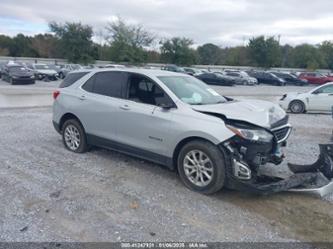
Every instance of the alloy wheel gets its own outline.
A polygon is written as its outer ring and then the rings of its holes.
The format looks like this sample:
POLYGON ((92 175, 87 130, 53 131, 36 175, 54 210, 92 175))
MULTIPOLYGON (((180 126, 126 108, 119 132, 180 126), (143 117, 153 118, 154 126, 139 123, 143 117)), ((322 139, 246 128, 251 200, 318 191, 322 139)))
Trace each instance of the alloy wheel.
POLYGON ((303 107, 301 103, 299 102, 294 102, 296 103, 292 103, 292 106, 291 104, 290 108, 293 113, 299 113, 303 112, 303 107))
POLYGON ((185 156, 183 162, 184 171, 187 178, 190 182, 199 187, 204 187, 210 184, 213 179, 214 170, 212 161, 208 156, 207 154, 200 150, 190 150, 185 156))
POLYGON ((64 135, 66 145, 70 150, 75 151, 79 148, 81 142, 81 138, 79 130, 73 125, 70 124, 65 128, 64 135))

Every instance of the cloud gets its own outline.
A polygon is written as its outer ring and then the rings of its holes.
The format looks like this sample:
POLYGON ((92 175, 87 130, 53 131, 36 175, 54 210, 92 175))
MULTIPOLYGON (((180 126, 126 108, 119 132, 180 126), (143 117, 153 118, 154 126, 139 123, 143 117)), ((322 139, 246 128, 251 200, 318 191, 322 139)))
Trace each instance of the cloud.
POLYGON ((21 32, 30 34, 48 31, 47 23, 51 21, 63 22, 68 21, 78 21, 92 25, 95 31, 101 30, 109 20, 113 20, 116 16, 120 16, 125 20, 132 23, 140 23, 160 37, 184 36, 193 39, 196 44, 211 42, 224 46, 243 45, 248 38, 259 35, 269 35, 280 36, 282 43, 298 44, 307 42, 316 44, 325 39, 333 39, 333 18, 331 14, 333 7, 333 1, 327 0, 308 1, 304 0, 282 0, 278 1, 268 0, 207 0, 203 1, 195 0, 99 0, 92 1, 84 0, 79 1, 63 0, 52 1, 32 0, 1 0, 0 7, 0 33, 7 33, 11 35, 21 32), (8 27, 8 20, 12 20, 12 23, 8 27))

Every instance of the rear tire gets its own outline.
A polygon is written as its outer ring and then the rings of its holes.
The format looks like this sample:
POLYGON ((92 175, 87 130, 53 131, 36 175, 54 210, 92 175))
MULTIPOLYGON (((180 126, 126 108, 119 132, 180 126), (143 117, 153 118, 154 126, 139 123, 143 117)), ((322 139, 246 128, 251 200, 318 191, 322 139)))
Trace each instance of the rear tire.
POLYGON ((87 151, 88 150, 88 146, 86 136, 84 129, 78 120, 74 119, 70 119, 66 121, 62 127, 62 136, 63 142, 66 148, 71 151, 77 153, 83 153, 87 151))
POLYGON ((303 102, 299 100, 295 100, 290 103, 289 108, 291 112, 297 114, 304 113, 305 111, 305 106, 303 102))
POLYGON ((225 160, 222 153, 216 146, 209 142, 200 140, 194 140, 184 145, 180 151, 177 161, 177 165, 179 174, 181 179, 185 186, 194 191, 204 194, 212 194, 218 191, 223 187, 225 180, 225 160))

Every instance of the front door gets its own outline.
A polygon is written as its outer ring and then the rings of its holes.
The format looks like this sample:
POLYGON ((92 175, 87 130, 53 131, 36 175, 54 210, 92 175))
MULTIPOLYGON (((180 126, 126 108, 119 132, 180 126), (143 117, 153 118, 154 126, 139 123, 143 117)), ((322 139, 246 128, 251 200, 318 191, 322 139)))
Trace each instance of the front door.
POLYGON ((309 99, 309 109, 316 111, 331 111, 331 109, 333 105, 333 85, 326 85, 328 86, 324 86, 314 91, 309 99))
POLYGON ((172 108, 162 108, 161 105, 166 100, 171 101, 164 91, 154 82, 150 79, 142 75, 133 73, 129 75, 126 99, 120 100, 118 104, 120 111, 117 117, 118 125, 117 129, 118 133, 118 141, 124 144, 135 153, 142 153, 142 156, 147 157, 152 157, 160 155, 166 155, 168 141, 171 136, 170 131, 170 126, 172 122, 173 112, 176 110, 172 108))

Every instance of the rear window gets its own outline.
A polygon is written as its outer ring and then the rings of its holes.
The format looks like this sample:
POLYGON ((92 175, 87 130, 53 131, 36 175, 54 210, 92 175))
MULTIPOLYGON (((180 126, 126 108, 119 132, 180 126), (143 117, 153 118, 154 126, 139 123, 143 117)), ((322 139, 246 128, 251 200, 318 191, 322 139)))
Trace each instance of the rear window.
POLYGON ((77 73, 72 73, 68 74, 62 82, 59 87, 62 88, 68 87, 73 84, 78 80, 87 74, 89 73, 87 72, 75 72, 77 73))

